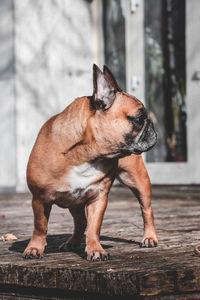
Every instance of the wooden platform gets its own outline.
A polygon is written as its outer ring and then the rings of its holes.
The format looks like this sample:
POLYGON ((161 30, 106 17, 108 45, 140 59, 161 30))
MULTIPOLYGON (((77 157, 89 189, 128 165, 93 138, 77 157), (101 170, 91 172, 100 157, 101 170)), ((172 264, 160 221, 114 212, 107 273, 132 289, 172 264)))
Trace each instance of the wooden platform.
POLYGON ((23 260, 21 255, 32 233, 33 221, 31 206, 31 198, 29 194, 0 195, 0 235, 11 232, 18 237, 17 241, 6 242, 0 241, 0 299, 35 299, 39 298, 52 299, 106 299, 110 297, 110 299, 200 299, 200 257, 193 256, 193 246, 200 241, 200 186, 191 186, 173 187, 153 187, 153 205, 155 220, 159 241, 159 247, 150 249, 139 248, 139 243, 142 237, 142 219, 137 201, 128 190, 120 187, 114 187, 111 192, 109 204, 104 219, 101 235, 101 241, 104 247, 110 252, 111 260, 102 262, 87 262, 83 256, 83 250, 79 253, 59 252, 58 247, 72 232, 73 225, 71 216, 68 211, 55 206, 51 213, 45 257, 41 260, 23 260))

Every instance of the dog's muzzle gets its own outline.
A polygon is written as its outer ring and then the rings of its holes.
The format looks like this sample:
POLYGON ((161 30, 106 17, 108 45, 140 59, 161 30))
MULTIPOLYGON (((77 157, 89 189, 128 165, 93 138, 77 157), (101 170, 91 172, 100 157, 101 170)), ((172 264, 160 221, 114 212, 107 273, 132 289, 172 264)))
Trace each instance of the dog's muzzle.
POLYGON ((141 130, 135 138, 132 147, 131 152, 135 154, 140 154, 143 152, 149 151, 156 143, 157 139, 157 133, 155 132, 153 124, 151 120, 147 119, 148 120, 145 120, 144 124, 141 130))

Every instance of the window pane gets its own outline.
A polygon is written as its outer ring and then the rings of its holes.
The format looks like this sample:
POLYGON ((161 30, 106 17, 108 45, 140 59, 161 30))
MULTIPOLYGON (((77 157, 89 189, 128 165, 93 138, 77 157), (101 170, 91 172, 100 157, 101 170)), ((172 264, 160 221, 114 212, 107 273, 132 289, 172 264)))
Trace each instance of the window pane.
POLYGON ((112 71, 115 76, 120 87, 124 90, 126 89, 126 84, 125 68, 126 64, 125 57, 125 18, 124 11, 125 11, 124 7, 125 3, 124 0, 103 0, 103 20, 104 42, 104 47, 105 63, 112 71))
POLYGON ((164 0, 160 1, 150 0, 144 0, 145 8, 145 73, 146 102, 149 112, 159 136, 157 146, 147 153, 147 161, 151 162, 180 161, 187 161, 186 126, 186 107, 185 98, 186 74, 185 51, 185 0, 164 0))

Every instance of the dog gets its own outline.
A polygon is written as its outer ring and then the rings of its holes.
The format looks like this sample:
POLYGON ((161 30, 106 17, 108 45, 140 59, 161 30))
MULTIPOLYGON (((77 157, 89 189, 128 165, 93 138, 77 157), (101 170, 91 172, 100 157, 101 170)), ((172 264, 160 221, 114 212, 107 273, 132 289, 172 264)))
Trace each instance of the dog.
POLYGON ((105 65, 102 72, 94 63, 93 68, 93 84, 94 88, 92 96, 86 96, 75 99, 64 111, 52 117, 42 126, 30 155, 27 167, 27 183, 32 195, 32 206, 34 214, 34 229, 32 237, 23 254, 23 258, 41 258, 45 249, 48 221, 52 205, 55 204, 63 208, 68 208, 74 220, 74 231, 72 236, 60 247, 60 251, 75 250, 79 248, 83 236, 86 228, 86 255, 88 261, 107 260, 109 255, 100 244, 100 231, 104 213, 107 205, 109 191, 115 178, 128 187, 134 192, 138 199, 141 207, 144 224, 144 234, 141 243, 141 247, 154 247, 158 244, 151 205, 151 183, 143 161, 141 153, 150 150, 156 143, 157 135, 142 103, 135 97, 121 90, 109 68, 105 65))

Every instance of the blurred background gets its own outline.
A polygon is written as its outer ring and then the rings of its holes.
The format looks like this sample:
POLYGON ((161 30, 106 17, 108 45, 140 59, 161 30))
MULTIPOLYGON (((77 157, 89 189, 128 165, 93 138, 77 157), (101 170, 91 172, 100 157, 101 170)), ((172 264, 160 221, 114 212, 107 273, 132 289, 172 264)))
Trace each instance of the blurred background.
POLYGON ((0 0, 0 192, 27 191, 26 178, 26 167, 29 155, 41 126, 49 117, 61 111, 77 97, 92 94, 92 66, 94 62, 102 68, 103 64, 107 64, 116 77, 121 88, 139 98, 145 105, 159 135, 157 146, 144 156, 151 180, 153 184, 200 184, 200 54, 200 36, 199 32, 200 22, 200 0, 75 0, 0 0))

